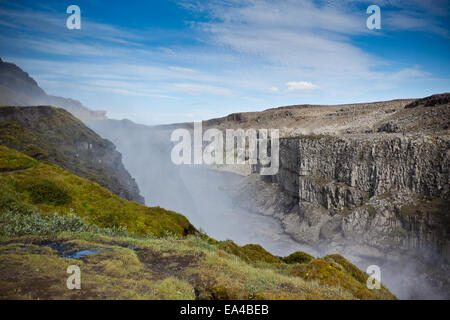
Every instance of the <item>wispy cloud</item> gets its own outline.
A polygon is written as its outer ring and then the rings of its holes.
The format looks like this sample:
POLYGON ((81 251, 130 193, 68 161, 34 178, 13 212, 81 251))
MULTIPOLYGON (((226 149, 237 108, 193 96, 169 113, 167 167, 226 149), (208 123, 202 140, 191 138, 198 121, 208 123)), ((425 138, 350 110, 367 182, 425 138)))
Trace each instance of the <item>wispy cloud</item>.
POLYGON ((291 81, 286 83, 287 89, 289 91, 299 92, 306 91, 311 91, 316 89, 318 87, 310 82, 304 81, 291 81))
POLYGON ((232 96, 232 91, 226 88, 209 85, 205 84, 187 83, 176 83, 169 86, 170 90, 186 93, 191 95, 208 94, 223 96, 232 96))
POLYGON ((280 91, 278 87, 272 86, 269 90, 270 92, 277 93, 280 91))
MULTIPOLYGON (((376 34, 376 38, 389 37, 388 31, 422 30, 446 38, 449 26, 442 23, 448 15, 448 6, 436 0, 425 3, 417 0, 352 1, 275 0, 212 0, 208 1, 177 1, 195 17, 201 14, 202 20, 185 21, 186 31, 165 30, 158 32, 144 28, 138 30, 83 18, 83 28, 78 33, 65 29, 65 12, 34 10, 26 8, 6 9, 0 6, 0 41, 0 54, 30 72, 48 92, 55 94, 69 94, 74 98, 85 97, 87 106, 105 109, 110 105, 119 107, 125 102, 139 109, 153 108, 157 112, 168 112, 169 107, 178 110, 186 105, 199 108, 194 102, 206 100, 224 113, 284 104, 300 103, 306 97, 312 101, 332 103, 366 98, 376 90, 387 90, 412 81, 427 81, 435 76, 419 63, 393 61, 388 57, 363 49, 358 40, 372 37, 365 24, 366 12, 360 8, 374 3, 382 6, 382 30, 376 34), (182 39, 183 41, 164 41, 169 38, 182 39)), ((185 115, 190 112, 169 112, 173 115, 185 115)), ((207 114, 193 110, 194 115, 207 114)))
POLYGON ((421 0, 350 0, 350 2, 357 3, 362 3, 367 5, 372 4, 376 4, 380 6, 382 11, 382 23, 384 27, 389 30, 401 31, 410 30, 434 33, 447 38, 449 37, 449 26, 448 19, 450 15, 450 8, 448 0, 429 0, 425 1, 421 0))

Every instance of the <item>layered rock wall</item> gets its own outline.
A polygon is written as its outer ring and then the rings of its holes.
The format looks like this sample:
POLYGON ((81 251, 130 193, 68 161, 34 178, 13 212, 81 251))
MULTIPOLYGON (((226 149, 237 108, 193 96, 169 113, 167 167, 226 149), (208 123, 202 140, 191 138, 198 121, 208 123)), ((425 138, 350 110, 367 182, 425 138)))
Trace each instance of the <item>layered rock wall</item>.
POLYGON ((272 180, 290 200, 290 204, 285 211, 278 201, 276 210, 268 210, 267 201, 253 201, 256 211, 272 211, 282 220, 286 230, 300 241, 314 244, 323 243, 329 248, 330 241, 342 243, 342 238, 381 250, 417 250, 433 248, 448 258, 449 247, 448 234, 449 218, 448 214, 449 192, 449 136, 438 137, 418 135, 367 135, 339 137, 327 136, 305 136, 280 140, 280 167, 277 175, 272 176, 272 180), (298 203, 298 207, 292 209, 292 202, 298 203))

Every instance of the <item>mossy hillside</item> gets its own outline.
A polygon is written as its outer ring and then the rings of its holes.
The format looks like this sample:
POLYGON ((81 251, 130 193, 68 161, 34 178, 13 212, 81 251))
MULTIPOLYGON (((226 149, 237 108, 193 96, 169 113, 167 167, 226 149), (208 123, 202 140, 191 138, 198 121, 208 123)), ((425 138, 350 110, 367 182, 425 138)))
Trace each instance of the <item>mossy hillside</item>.
POLYGON ((0 172, 13 171, 38 166, 39 162, 29 157, 19 156, 17 151, 1 146, 0 147, 1 156, 0 159, 0 172))
POLYGON ((85 127, 83 123, 64 110, 59 108, 41 106, 39 107, 0 107, 0 114, 2 118, 0 125, 0 144, 2 144, 21 151, 32 157, 40 157, 40 160, 44 160, 69 165, 68 160, 67 152, 72 153, 71 147, 80 141, 88 140, 94 143, 107 145, 108 141, 103 139, 92 131, 85 127))
POLYGON ((335 286, 342 288, 349 291, 358 299, 385 299, 389 296, 394 297, 383 285, 380 290, 369 290, 367 287, 367 283, 368 275, 360 270, 340 255, 328 255, 321 259, 315 259, 311 260, 307 263, 295 265, 289 269, 288 273, 293 276, 296 276, 306 280, 315 280, 324 285, 335 286))
POLYGON ((283 258, 282 257, 282 261, 288 264, 293 264, 300 263, 298 264, 306 263, 314 259, 314 257, 304 252, 301 252, 297 251, 283 258))
MULTIPOLYGON (((116 236, 112 237, 93 233, 73 233, 64 232, 49 236, 33 236, 6 238, 0 239, 0 299, 7 299, 358 299, 354 293, 355 289, 342 287, 338 281, 331 285, 289 274, 289 269, 302 265, 275 264, 258 267, 222 250, 217 246, 196 236, 190 236, 186 238, 169 237, 157 238, 147 238, 116 236), (81 290, 66 290, 67 266, 77 264, 82 272, 81 290), (77 259, 67 259, 68 254, 88 249, 100 251, 77 259)), ((389 299, 396 298, 384 291, 377 294, 370 290, 367 296, 360 297, 369 299, 380 298, 389 299)))
POLYGON ((273 255, 269 252, 265 250, 262 246, 254 244, 249 244, 242 246, 236 244, 230 240, 225 240, 227 241, 215 242, 218 248, 226 252, 234 255, 238 257, 247 263, 259 265, 264 264, 275 264, 279 265, 286 264, 299 264, 306 263, 316 258, 304 252, 297 251, 285 257, 280 257, 273 255))
POLYGON ((196 231, 185 217, 180 214, 157 207, 150 208, 121 198, 95 183, 75 175, 57 166, 39 162, 27 156, 6 147, 0 145, 0 173, 0 184, 2 191, 2 198, 9 198, 22 204, 35 207, 44 213, 51 213, 68 214, 73 211, 78 215, 86 218, 88 222, 104 227, 125 227, 131 232, 138 234, 146 234, 163 235, 169 232, 179 235, 185 235, 196 231), (17 165, 27 164, 29 168, 5 172, 4 169, 17 165))
MULTIPOLYGON (((4 209, 0 214, 0 298, 31 299, 217 299, 354 299, 359 297, 366 299, 393 299, 392 295, 386 291, 379 293, 368 291, 361 295, 361 284, 353 282, 347 283, 350 272, 357 274, 358 269, 341 257, 329 256, 322 259, 311 258, 316 263, 328 263, 328 258, 339 262, 339 271, 329 278, 309 279, 309 275, 293 274, 294 270, 310 263, 263 262, 268 258, 260 259, 266 251, 259 246, 238 246, 228 240, 226 248, 232 247, 245 252, 257 250, 259 254, 245 256, 247 261, 222 249, 221 243, 199 234, 181 237, 170 235, 162 237, 142 237, 123 230, 99 228, 76 216, 42 215, 29 207, 10 202, 1 204, 4 209), (82 270, 82 290, 66 290, 65 283, 67 266, 77 264, 82 270), (92 254, 78 259, 71 259, 70 255, 84 250, 93 250, 92 254)), ((300 253, 293 256, 305 256, 300 253)))
POLYGON ((121 162, 121 156, 110 141, 102 138, 65 110, 48 106, 40 106, 38 107, 0 107, 0 144, 20 151, 35 159, 49 163, 55 164, 77 175, 88 179, 97 183, 123 198, 143 203, 143 198, 139 195, 139 191, 135 182, 123 166, 121 162))
POLYGON ((72 174, 56 166, 38 162, 14 150, 0 146, 0 159, 8 157, 5 167, 13 167, 10 163, 27 163, 27 167, 0 173, 0 298, 39 299, 277 299, 391 299, 396 298, 387 291, 361 291, 362 283, 356 280, 350 281, 359 270, 344 259, 329 257, 318 259, 301 252, 282 258, 274 256, 258 245, 239 246, 231 241, 219 242, 197 232, 183 216, 158 208, 147 208, 136 203, 124 200, 96 184, 72 174), (331 263, 324 259, 334 259, 334 265, 339 266, 330 277, 313 278, 307 273, 297 272, 312 263, 331 263), (66 290, 67 266, 74 264, 80 265, 83 275, 82 290, 66 290), (66 254, 88 249, 101 251, 77 260, 67 258, 66 254), (46 201, 36 201, 32 195, 35 189, 29 186, 38 186, 38 195, 46 201), (55 203, 55 194, 63 197, 64 201, 55 203), (70 201, 63 196, 70 195, 70 201), (195 235, 185 236, 194 231, 195 235))
POLYGON ((218 244, 218 247, 222 250, 238 257, 244 261, 248 263, 257 263, 261 262, 266 263, 280 263, 283 261, 278 257, 274 256, 259 245, 254 244, 250 244, 242 246, 239 246, 232 241, 228 240, 229 241, 223 241, 218 244))

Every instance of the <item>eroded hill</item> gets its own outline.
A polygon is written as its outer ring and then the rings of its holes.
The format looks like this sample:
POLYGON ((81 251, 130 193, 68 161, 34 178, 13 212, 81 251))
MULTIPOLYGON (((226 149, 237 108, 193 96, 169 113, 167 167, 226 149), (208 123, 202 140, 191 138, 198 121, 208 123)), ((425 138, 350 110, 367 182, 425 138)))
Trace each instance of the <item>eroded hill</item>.
POLYGON ((19 150, 36 159, 56 164, 79 176, 89 179, 97 183, 125 199, 144 203, 144 199, 139 193, 139 189, 135 181, 122 164, 121 155, 116 149, 113 143, 103 138, 87 127, 79 120, 63 109, 45 106, 37 107, 0 107, 0 144, 19 150))
POLYGON ((5 62, 0 59, 0 106, 24 106, 51 105, 65 109, 81 120, 106 119, 106 111, 97 111, 91 110, 84 106, 79 101, 72 99, 49 95, 45 92, 31 76, 16 65, 12 63, 5 62))

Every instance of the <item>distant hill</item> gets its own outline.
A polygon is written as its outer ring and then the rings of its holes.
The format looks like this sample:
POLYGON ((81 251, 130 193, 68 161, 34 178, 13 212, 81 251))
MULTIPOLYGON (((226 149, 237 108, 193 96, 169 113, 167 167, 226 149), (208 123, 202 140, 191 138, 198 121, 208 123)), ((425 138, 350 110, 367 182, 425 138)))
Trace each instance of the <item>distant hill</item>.
POLYGON ((82 105, 79 101, 62 97, 47 95, 43 89, 39 87, 38 83, 24 71, 16 65, 12 63, 5 62, 0 59, 0 105, 7 106, 27 106, 50 105, 62 108, 66 110, 82 121, 91 120, 97 120, 106 119, 106 111, 93 111, 82 105))
MULTIPOLYGON (((207 120, 202 122, 204 128, 217 128, 222 130, 239 128, 246 129, 253 128, 257 129, 272 128, 280 129, 280 137, 296 137, 301 135, 322 134, 337 136, 352 134, 403 133, 419 133, 448 135, 450 124, 450 92, 433 95, 418 99, 399 99, 386 101, 333 105, 296 105, 272 108, 256 112, 243 112, 230 114, 226 116, 207 120)), ((176 123, 174 124, 156 126, 157 129, 169 131, 179 128, 193 129, 191 123, 176 123)))
POLYGON ((137 184, 122 164, 121 155, 116 149, 115 145, 108 140, 102 138, 65 110, 47 106, 37 107, 0 107, 0 144, 20 151, 31 157, 58 165, 67 170, 77 175, 95 182, 125 199, 144 203, 144 198, 140 196, 137 184))

